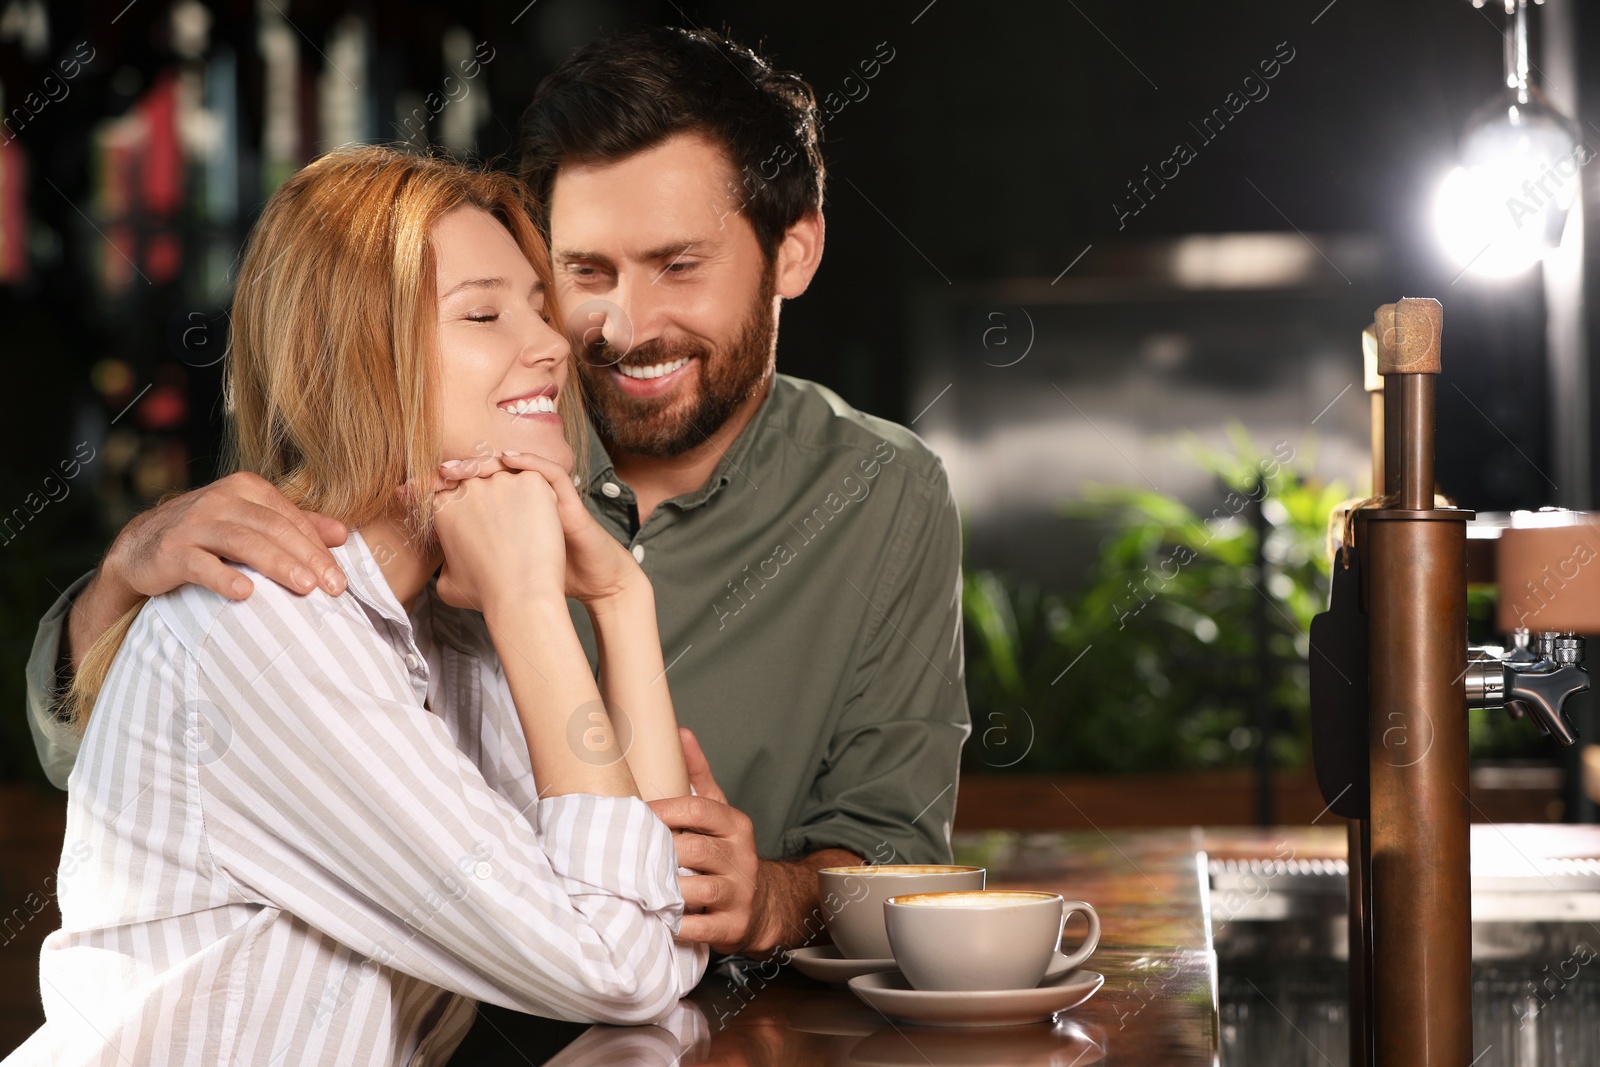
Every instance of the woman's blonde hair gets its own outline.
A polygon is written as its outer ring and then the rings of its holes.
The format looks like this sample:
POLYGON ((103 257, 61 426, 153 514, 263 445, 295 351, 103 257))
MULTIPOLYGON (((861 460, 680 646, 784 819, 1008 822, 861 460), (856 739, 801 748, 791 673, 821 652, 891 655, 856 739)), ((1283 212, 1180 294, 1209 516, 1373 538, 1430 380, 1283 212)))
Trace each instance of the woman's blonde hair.
MULTIPOLYGON (((547 248, 534 223, 525 187, 512 176, 390 147, 368 146, 333 150, 294 174, 270 197, 251 233, 236 279, 224 384, 229 468, 263 476, 298 507, 336 517, 354 530, 392 510, 399 485, 408 486, 407 531, 424 544, 431 540, 431 487, 439 459, 436 257, 429 237, 440 218, 461 206, 482 209, 503 223, 544 284, 547 318, 560 324, 547 248)), ((140 602, 90 648, 67 695, 68 720, 81 732, 140 602)), ((587 442, 578 375, 570 374, 558 402, 564 429, 582 471, 587 442)))

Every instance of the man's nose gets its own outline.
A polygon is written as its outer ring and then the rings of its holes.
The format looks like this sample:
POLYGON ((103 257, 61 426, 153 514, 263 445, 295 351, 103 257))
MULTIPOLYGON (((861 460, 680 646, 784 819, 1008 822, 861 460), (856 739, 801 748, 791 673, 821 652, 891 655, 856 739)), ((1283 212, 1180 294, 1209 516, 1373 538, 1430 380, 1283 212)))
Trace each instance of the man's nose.
POLYGON ((661 335, 664 322, 662 294, 644 271, 628 271, 621 274, 608 302, 610 306, 591 308, 590 317, 606 344, 619 358, 661 335))

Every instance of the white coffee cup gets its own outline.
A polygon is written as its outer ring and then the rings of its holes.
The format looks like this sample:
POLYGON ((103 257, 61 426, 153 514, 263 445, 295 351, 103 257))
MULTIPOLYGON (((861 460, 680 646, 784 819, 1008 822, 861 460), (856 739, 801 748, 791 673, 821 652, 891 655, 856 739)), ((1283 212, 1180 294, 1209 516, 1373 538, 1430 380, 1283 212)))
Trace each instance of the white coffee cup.
POLYGON ((827 927, 834 943, 842 956, 855 959, 889 959, 892 955, 884 925, 884 902, 889 896, 951 890, 982 890, 985 884, 985 868, 959 865, 900 865, 845 866, 821 869, 818 873, 820 898, 827 927))
POLYGON ((1060 894, 1028 891, 991 890, 956 892, 928 892, 890 897, 884 905, 886 931, 898 966, 913 987, 922 990, 1013 990, 1037 987, 1059 949, 1066 916, 1081 912, 1088 921, 1088 933, 1081 945, 1066 958, 1065 967, 1077 967, 1087 960, 1099 943, 1100 921, 1094 908, 1084 901, 1066 901, 1060 894))

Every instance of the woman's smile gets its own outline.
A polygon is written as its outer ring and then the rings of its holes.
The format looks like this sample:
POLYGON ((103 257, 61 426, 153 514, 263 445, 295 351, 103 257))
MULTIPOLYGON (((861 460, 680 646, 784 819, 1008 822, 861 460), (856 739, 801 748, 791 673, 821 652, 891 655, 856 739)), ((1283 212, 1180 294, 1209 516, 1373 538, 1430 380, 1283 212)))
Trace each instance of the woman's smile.
POLYGON ((554 384, 542 388, 529 391, 507 399, 500 400, 496 406, 503 412, 517 418, 548 416, 559 421, 556 403, 558 392, 554 384))

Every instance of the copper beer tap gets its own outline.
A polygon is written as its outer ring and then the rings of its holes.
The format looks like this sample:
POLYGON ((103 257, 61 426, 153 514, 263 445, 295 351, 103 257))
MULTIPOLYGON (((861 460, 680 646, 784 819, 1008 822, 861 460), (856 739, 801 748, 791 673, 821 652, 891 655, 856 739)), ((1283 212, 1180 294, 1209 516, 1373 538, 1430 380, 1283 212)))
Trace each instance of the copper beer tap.
POLYGON ((1526 715, 1564 745, 1578 736, 1563 709, 1568 697, 1589 687, 1582 640, 1561 612, 1588 612, 1598 598, 1573 595, 1538 621, 1561 627, 1519 639, 1512 651, 1466 647, 1466 526, 1472 512, 1438 504, 1434 493, 1435 381, 1440 369, 1441 305, 1432 299, 1405 299, 1379 308, 1364 343, 1373 402, 1374 498, 1354 508, 1335 572, 1330 608, 1312 626, 1313 749, 1318 780, 1331 810, 1350 819, 1350 1062, 1357 1067, 1461 1067, 1474 1059, 1471 1025, 1471 883, 1466 709, 1502 707, 1515 716, 1526 715))

